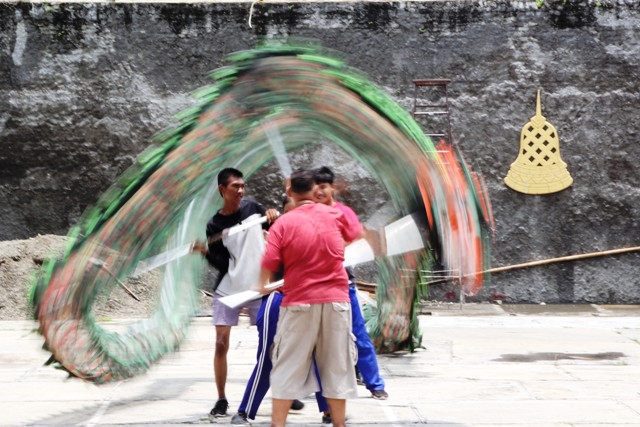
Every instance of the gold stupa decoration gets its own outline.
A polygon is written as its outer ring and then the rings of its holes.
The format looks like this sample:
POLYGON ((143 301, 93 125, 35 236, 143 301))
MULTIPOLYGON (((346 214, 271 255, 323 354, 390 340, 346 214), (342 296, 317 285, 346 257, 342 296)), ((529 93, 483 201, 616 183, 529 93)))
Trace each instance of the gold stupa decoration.
POLYGON ((566 163, 562 160, 560 155, 559 140, 556 129, 545 118, 541 113, 540 91, 537 92, 536 115, 522 128, 520 140, 520 149, 517 159, 512 163, 507 176, 504 180, 507 186, 517 191, 528 194, 547 194, 560 191, 570 186, 573 180, 568 171, 566 163))

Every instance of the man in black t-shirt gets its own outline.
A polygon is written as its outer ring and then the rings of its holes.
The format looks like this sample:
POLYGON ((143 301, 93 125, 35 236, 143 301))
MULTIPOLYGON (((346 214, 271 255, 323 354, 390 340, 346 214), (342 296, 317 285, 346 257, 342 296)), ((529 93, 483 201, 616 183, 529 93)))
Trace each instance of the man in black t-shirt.
POLYGON ((227 357, 231 326, 237 325, 240 309, 245 308, 249 311, 251 325, 255 324, 257 312, 260 306, 260 300, 250 302, 243 306, 232 309, 219 302, 220 297, 251 289, 257 281, 257 277, 253 278, 247 271, 255 270, 259 271, 264 245, 262 231, 256 226, 230 237, 223 231, 246 220, 250 221, 266 215, 267 219, 264 229, 280 215, 276 209, 265 210, 258 202, 244 199, 245 185, 242 172, 233 168, 225 168, 218 175, 218 188, 223 200, 223 207, 207 222, 206 233, 209 242, 208 247, 199 247, 200 251, 205 255, 210 264, 218 270, 218 277, 214 285, 213 320, 216 330, 216 344, 214 358, 214 370, 218 399, 209 416, 213 418, 227 416, 228 403, 225 393, 227 373, 227 357))
POLYGON ((214 285, 214 291, 218 286, 229 269, 230 252, 224 245, 221 234, 225 229, 232 227, 241 223, 248 218, 257 214, 261 216, 267 215, 262 205, 252 200, 241 199, 238 209, 234 212, 227 214, 222 213, 224 208, 214 215, 207 224, 206 231, 207 237, 210 241, 207 252, 206 257, 210 264, 218 270, 219 274, 214 285))

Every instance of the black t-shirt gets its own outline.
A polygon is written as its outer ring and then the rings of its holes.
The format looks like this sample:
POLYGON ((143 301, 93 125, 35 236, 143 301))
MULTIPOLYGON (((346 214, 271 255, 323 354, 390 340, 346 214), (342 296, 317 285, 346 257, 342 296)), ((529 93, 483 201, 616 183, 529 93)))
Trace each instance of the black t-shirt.
MULTIPOLYGON (((211 219, 207 224, 206 233, 208 239, 220 233, 225 229, 241 223, 247 218, 257 213, 264 217, 266 211, 260 204, 252 200, 243 199, 240 205, 240 209, 234 213, 229 215, 223 215, 218 212, 211 219)), ((230 255, 227 249, 223 244, 222 239, 209 243, 208 252, 206 257, 210 264, 220 272, 214 286, 215 290, 224 276, 228 272, 230 255)), ((268 227, 266 223, 263 228, 268 227)))

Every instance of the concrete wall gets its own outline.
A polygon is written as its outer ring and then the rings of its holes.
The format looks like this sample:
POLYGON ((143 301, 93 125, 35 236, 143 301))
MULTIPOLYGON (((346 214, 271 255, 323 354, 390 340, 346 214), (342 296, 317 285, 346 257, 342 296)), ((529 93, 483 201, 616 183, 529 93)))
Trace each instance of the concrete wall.
MULTIPOLYGON (((207 82, 207 72, 225 64, 224 55, 253 46, 261 39, 285 36, 311 37, 346 54, 349 64, 363 71, 408 109, 413 99, 413 78, 449 78, 451 115, 455 137, 472 167, 485 176, 497 225, 492 264, 501 266, 566 255, 639 245, 640 175, 635 165, 640 157, 638 107, 640 100, 640 11, 637 1, 545 1, 540 9, 534 1, 256 3, 249 26, 249 3, 170 4, 0 4, 0 235, 0 239, 18 239, 46 233, 64 234, 86 206, 92 203, 150 142, 154 133, 173 123, 171 116, 192 103, 189 93, 207 82), (521 127, 535 114, 535 90, 542 89, 543 115, 558 129, 562 156, 576 182, 567 190, 548 196, 526 196, 508 189, 502 181, 517 154, 521 127)), ((565 302, 640 303, 639 254, 631 253, 495 274, 479 299, 486 299, 492 291, 505 295, 510 302, 565 302)), ((349 159, 327 146, 294 154, 294 162, 332 164, 353 185, 347 200, 364 219, 383 206, 387 195, 361 191, 371 186, 371 179, 349 159)), ((277 203, 276 168, 272 164, 253 181, 254 195, 267 203, 277 203)), ((443 298, 449 286, 433 286, 433 298, 443 298)))

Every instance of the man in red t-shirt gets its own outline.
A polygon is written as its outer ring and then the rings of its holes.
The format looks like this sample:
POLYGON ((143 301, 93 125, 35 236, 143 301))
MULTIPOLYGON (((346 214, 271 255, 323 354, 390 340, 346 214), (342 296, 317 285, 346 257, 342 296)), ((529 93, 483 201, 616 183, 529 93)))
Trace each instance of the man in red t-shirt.
POLYGON ((313 171, 298 169, 291 176, 291 185, 287 192, 295 204, 295 208, 275 222, 270 230, 263 259, 260 283, 264 286, 273 273, 284 270, 284 285, 281 289, 284 295, 277 332, 273 343, 271 381, 273 402, 272 425, 276 427, 284 426, 292 399, 320 390, 312 367, 312 357, 315 356, 322 386, 322 393, 330 406, 334 426, 345 426, 346 399, 357 397, 354 363, 357 357, 357 352, 351 332, 351 311, 347 275, 343 266, 344 258, 344 241, 349 242, 360 236, 361 229, 353 226, 339 209, 313 202, 315 183, 313 171))

